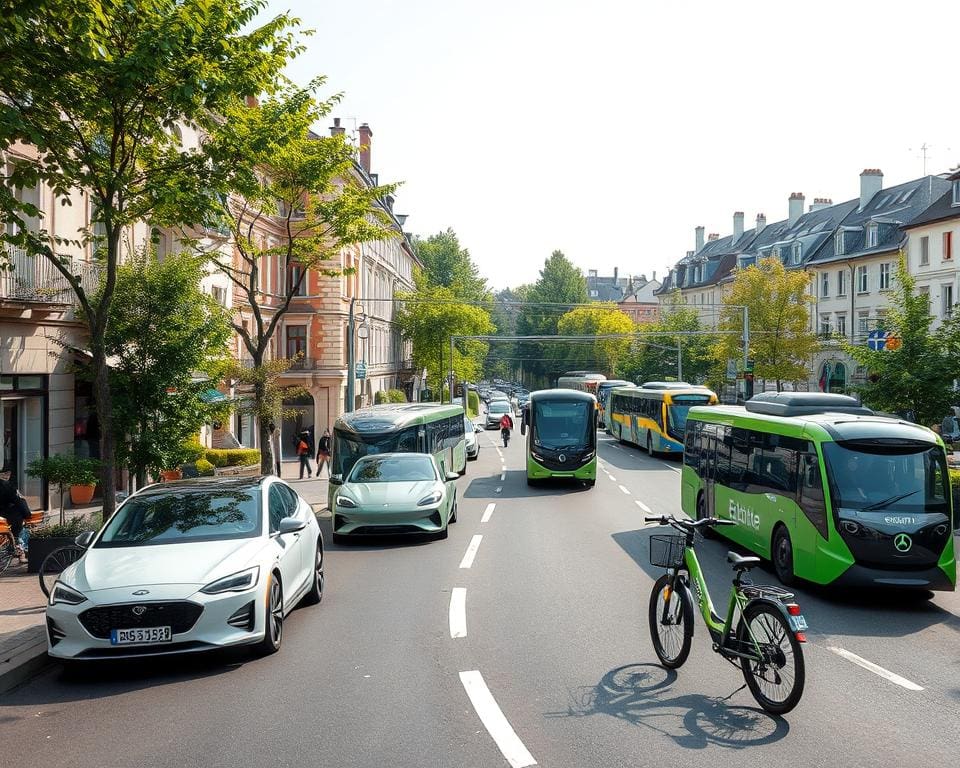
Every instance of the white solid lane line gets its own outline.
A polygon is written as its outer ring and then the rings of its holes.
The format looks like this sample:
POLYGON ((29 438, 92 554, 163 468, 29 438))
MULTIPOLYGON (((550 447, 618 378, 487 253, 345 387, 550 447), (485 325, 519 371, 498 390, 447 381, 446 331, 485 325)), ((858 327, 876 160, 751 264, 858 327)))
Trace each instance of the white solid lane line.
POLYGON ((485 523, 489 522, 496 505, 495 503, 488 503, 481 519, 481 523, 485 523))
POLYGON ((620 490, 625 494, 629 495, 631 492, 624 486, 623 485, 619 485, 620 490))
POLYGON ((449 619, 450 635, 453 639, 467 637, 465 608, 466 588, 454 588, 451 593, 449 609, 449 619))
POLYGON ((459 567, 462 569, 467 569, 471 567, 482 539, 482 535, 474 535, 464 555, 459 567))
POLYGON ((649 514, 652 514, 652 510, 646 505, 642 502, 638 500, 635 500, 635 504, 636 504, 645 512, 649 514))
POLYGON ((490 692, 479 671, 460 672, 460 678, 470 700, 481 721, 512 768, 523 768, 537 764, 536 762, 512 728, 490 692))
POLYGON ((912 691, 920 691, 924 690, 922 687, 853 653, 842 648, 828 646, 828 649, 839 656, 863 668, 868 670, 889 681, 902 687, 912 691))

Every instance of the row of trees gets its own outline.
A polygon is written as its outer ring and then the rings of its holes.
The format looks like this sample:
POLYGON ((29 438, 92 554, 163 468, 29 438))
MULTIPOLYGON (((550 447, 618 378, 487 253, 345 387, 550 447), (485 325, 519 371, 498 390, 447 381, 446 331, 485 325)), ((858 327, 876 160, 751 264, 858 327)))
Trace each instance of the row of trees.
POLYGON ((391 236, 380 201, 393 188, 353 182, 353 150, 341 137, 319 138, 309 130, 338 100, 317 98, 322 78, 298 88, 283 76, 286 65, 303 50, 297 35, 299 21, 285 13, 260 21, 266 0, 156 0, 133 3, 77 3, 43 0, 13 3, 5 17, 0 56, 5 65, 0 87, 0 149, 7 157, 0 199, 4 241, 48 261, 73 288, 86 332, 90 363, 81 374, 90 376, 101 429, 102 485, 105 515, 114 509, 116 465, 124 462, 138 474, 157 461, 161 443, 174 441, 213 414, 202 403, 193 372, 247 382, 260 420, 263 470, 273 465, 266 429, 283 399, 275 382, 284 364, 266 362, 266 352, 293 297, 300 293, 308 268, 337 275, 335 257, 345 245, 391 236), (92 214, 89 226, 69 237, 47 230, 41 210, 16 192, 42 185, 66 206, 77 189, 90 195, 92 214), (125 235, 144 222, 149 227, 180 232, 181 240, 195 256, 158 266, 149 248, 136 257, 123 247, 125 235), (235 293, 251 310, 253 322, 248 326, 198 296, 199 278, 209 260, 232 281, 235 293), (92 245, 102 274, 95 291, 87 291, 72 266, 71 254, 92 245), (220 369, 229 329, 240 335, 253 367, 220 369), (265 258, 276 259, 287 279, 269 297, 261 289, 265 258), (199 132, 199 145, 184 147, 181 127, 199 132), (265 226, 276 232, 278 246, 261 235, 265 226), (35 159, 18 153, 23 146, 35 148, 35 159))

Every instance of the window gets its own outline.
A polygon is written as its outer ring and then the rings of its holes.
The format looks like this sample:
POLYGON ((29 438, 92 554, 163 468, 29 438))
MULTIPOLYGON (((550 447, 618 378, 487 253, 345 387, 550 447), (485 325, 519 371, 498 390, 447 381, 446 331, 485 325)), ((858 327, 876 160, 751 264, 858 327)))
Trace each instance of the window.
POLYGON ((952 260, 952 231, 943 232, 942 240, 943 244, 943 260, 952 260))
POLYGON ((836 316, 836 327, 835 329, 836 333, 842 336, 846 336, 847 332, 846 325, 846 315, 839 313, 836 316))
POLYGON ((891 274, 891 265, 888 261, 887 263, 881 263, 880 267, 879 290, 890 290, 891 274))
POLYGON ((846 295, 846 287, 845 283, 846 271, 845 269, 840 269, 837 273, 837 296, 841 297, 846 295))
POLYGON ((944 284, 941 288, 941 313, 944 320, 951 316, 954 302, 953 297, 953 284, 944 284))
POLYGON ((779 260, 781 257, 781 252, 780 247, 774 247, 772 250, 772 257, 779 260))
POLYGON ((295 262, 291 262, 288 267, 287 274, 287 292, 295 296, 301 296, 306 295, 306 280, 304 274, 305 271, 303 266, 295 262))
POLYGON ((227 298, 227 289, 224 287, 214 285, 211 289, 211 294, 215 301, 216 301, 222 306, 226 306, 227 298))
POLYGON ((825 539, 829 536, 828 529, 820 463, 814 445, 806 442, 806 450, 799 455, 799 504, 805 515, 825 539))
POLYGON ((857 267, 856 278, 857 278, 856 289, 858 293, 868 293, 868 280, 867 265, 862 265, 857 267))
POLYGON ((280 525, 280 521, 287 516, 287 500, 282 492, 280 484, 274 483, 270 488, 268 500, 269 534, 279 533, 280 525))
POLYGON ((835 240, 834 244, 835 254, 838 255, 843 255, 845 251, 844 250, 844 234, 842 230, 839 230, 836 234, 834 240, 835 240))
POLYGON ((952 184, 952 205, 956 206, 960 205, 960 180, 954 180, 952 184))
POLYGON ((307 327, 302 326, 286 326, 286 357, 290 359, 294 358, 299 354, 305 355, 307 350, 307 327))
POLYGON ((878 225, 873 223, 867 226, 866 236, 868 248, 875 247, 878 243, 878 225))
POLYGON ((828 336, 831 334, 831 330, 830 313, 825 313, 820 315, 820 334, 824 336, 828 336))
POLYGON ((918 292, 920 295, 925 297, 927 304, 927 309, 929 315, 931 307, 930 300, 930 286, 921 286, 918 288, 918 292))
POLYGON ((857 330, 858 334, 865 337, 869 332, 869 313, 866 311, 858 312, 858 321, 857 330))
POLYGON ((823 272, 821 275, 821 291, 820 295, 825 298, 829 296, 829 273, 823 272))
POLYGON ((798 242, 793 244, 792 255, 792 263, 796 265, 800 264, 802 255, 802 244, 798 242))
POLYGON ((598 296, 598 291, 594 289, 593 289, 589 291, 591 299, 592 298, 597 298, 598 296))
POLYGON ((928 265, 929 263, 929 236, 922 236, 920 239, 920 247, 919 262, 921 266, 928 265))

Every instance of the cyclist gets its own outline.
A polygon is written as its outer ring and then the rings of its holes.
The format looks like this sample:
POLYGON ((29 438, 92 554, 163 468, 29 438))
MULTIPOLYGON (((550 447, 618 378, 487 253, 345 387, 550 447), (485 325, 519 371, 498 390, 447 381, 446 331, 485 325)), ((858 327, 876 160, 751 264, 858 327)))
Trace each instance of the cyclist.
POLYGON ((24 555, 23 545, 21 539, 25 519, 30 518, 30 509, 25 499, 19 492, 15 486, 4 477, 0 477, 0 516, 6 519, 9 525, 14 542, 17 556, 22 559, 24 555))
POLYGON ((504 447, 506 447, 509 441, 510 433, 514 426, 513 420, 509 413, 504 413, 500 421, 501 433, 504 447))

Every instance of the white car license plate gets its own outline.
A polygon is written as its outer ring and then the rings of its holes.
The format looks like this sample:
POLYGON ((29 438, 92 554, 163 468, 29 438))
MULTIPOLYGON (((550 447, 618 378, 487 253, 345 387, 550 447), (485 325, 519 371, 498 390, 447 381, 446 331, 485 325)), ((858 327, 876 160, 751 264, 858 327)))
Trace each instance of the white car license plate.
POLYGON ((795 632, 808 630, 808 626, 804 616, 802 614, 797 616, 790 616, 791 629, 795 632))
POLYGON ((163 643, 172 641, 172 632, 169 626, 163 627, 138 628, 124 629, 112 629, 110 639, 112 645, 141 644, 163 643))

